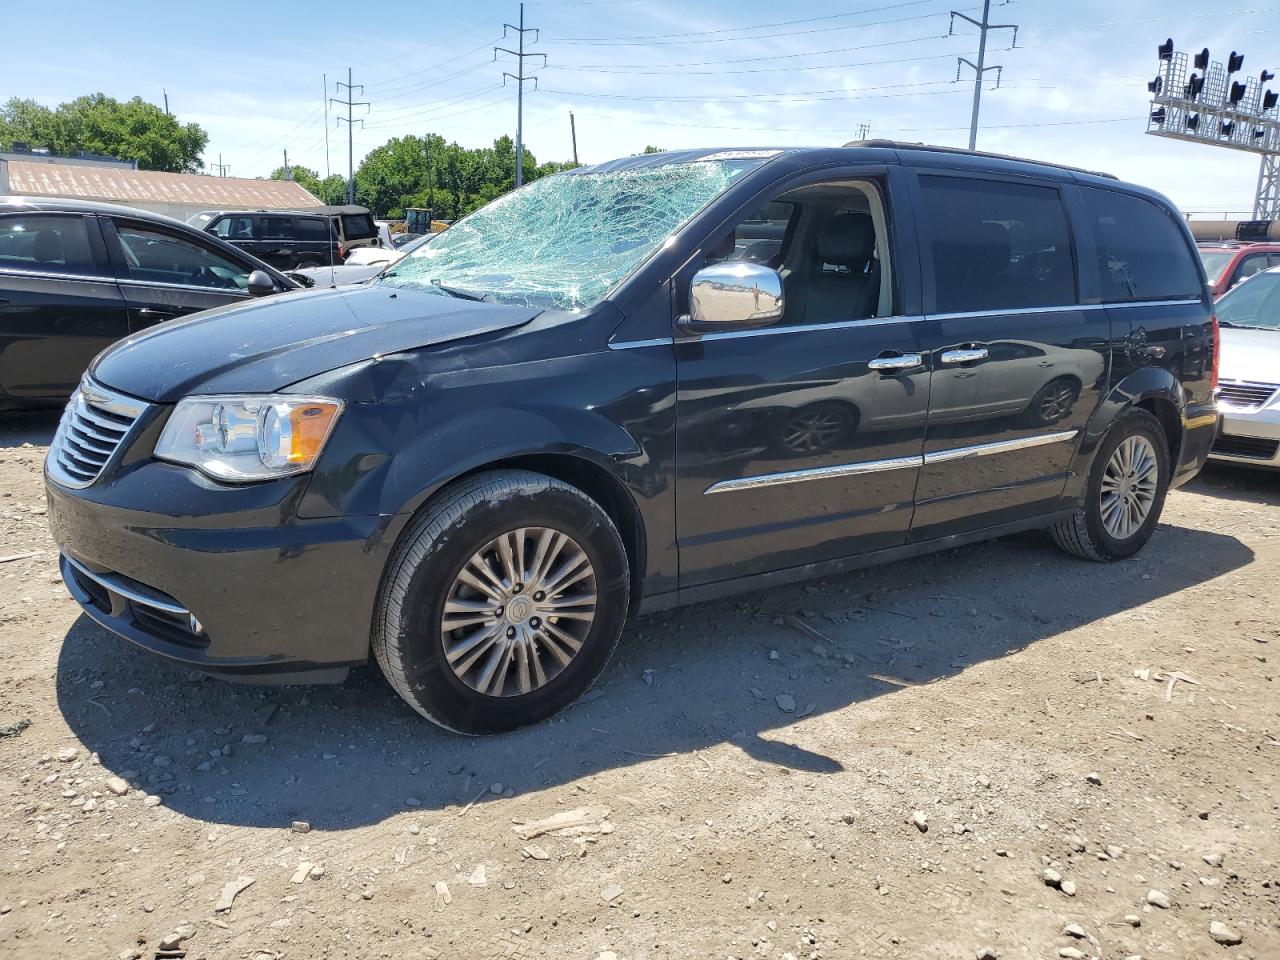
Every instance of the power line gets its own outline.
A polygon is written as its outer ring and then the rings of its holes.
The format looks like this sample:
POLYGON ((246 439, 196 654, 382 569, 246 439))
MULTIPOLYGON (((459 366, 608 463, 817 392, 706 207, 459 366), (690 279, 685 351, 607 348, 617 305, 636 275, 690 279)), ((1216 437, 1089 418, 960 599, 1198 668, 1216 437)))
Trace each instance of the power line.
MULTIPOLYGON (((352 69, 348 67, 348 81, 344 83, 340 82, 336 83, 335 88, 343 87, 347 88, 347 97, 345 103, 348 109, 347 118, 337 117, 338 122, 344 122, 348 123, 349 157, 348 204, 355 204, 355 194, 353 140, 353 130, 355 122, 361 122, 363 129, 364 119, 357 121, 353 118, 353 107, 359 105, 367 108, 371 105, 367 102, 357 102, 352 99, 356 86, 352 82, 352 69)), ((330 102, 340 104, 344 102, 335 98, 330 98, 330 102)), ((364 86, 359 86, 363 95, 364 86)))
POLYGON ((504 24, 504 40, 508 34, 508 30, 514 31, 518 38, 517 50, 501 47, 494 47, 494 61, 497 61, 499 53, 505 53, 515 57, 518 66, 516 74, 503 72, 503 85, 509 77, 517 84, 517 133, 515 146, 516 154, 516 166, 515 187, 519 188, 523 183, 523 105, 524 83, 531 78, 537 90, 537 77, 525 74, 525 59, 541 57, 545 68, 547 61, 546 54, 525 52, 525 33, 534 33, 534 43, 538 42, 540 35, 537 28, 525 28, 524 3, 520 3, 519 25, 504 24))

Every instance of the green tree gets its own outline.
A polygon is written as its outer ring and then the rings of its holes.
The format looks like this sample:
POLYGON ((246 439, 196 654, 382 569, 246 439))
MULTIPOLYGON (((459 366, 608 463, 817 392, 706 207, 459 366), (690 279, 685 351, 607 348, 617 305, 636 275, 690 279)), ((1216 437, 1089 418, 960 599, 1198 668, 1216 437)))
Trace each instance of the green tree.
POLYGON ((642 155, 646 155, 657 154, 667 152, 665 148, 651 145, 647 145, 642 151, 642 155))
POLYGON ((34 146, 46 146, 56 154, 70 154, 83 150, 138 162, 139 168, 172 172, 192 172, 204 168, 200 156, 208 142, 208 134, 195 123, 183 124, 160 108, 137 97, 122 102, 97 92, 62 104, 52 110, 33 101, 13 98, 0 108, 0 144, 11 148, 13 141, 27 142, 34 146))

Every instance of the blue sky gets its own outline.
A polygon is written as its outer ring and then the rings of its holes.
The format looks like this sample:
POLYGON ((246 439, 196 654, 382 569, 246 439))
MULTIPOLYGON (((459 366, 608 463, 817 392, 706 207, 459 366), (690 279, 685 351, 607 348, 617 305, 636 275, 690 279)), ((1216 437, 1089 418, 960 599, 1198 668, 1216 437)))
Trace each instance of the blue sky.
MULTIPOLYGON (((804 5, 748 0, 545 0, 526 4, 526 24, 540 28, 539 90, 526 92, 526 142, 540 160, 570 158, 569 111, 576 113, 580 159, 588 163, 639 151, 647 144, 678 146, 832 144, 853 139, 864 122, 873 136, 965 146, 973 83, 956 83, 956 56, 976 57, 976 31, 959 20, 948 37, 951 0, 812 0, 804 5)), ((56 5, 56 37, 47 42, 49 6, 20 4, 5 10, 6 34, 32 40, 7 44, 3 96, 31 97, 51 105, 89 91, 160 101, 164 89, 177 116, 200 123, 212 134, 205 160, 229 164, 232 176, 263 176, 280 163, 286 146, 293 161, 326 170, 322 75, 328 73, 329 94, 350 65, 371 106, 355 136, 355 158, 393 136, 434 131, 469 146, 483 145, 515 128, 515 88, 501 86, 504 64, 493 62, 493 45, 503 45, 503 21, 516 22, 517 5, 506 0, 362 4, 324 0, 289 5, 226 0, 217 4, 64 1, 56 5)), ((1009 32, 993 34, 988 62, 1005 66, 1000 90, 991 79, 984 94, 979 148, 1103 169, 1163 190, 1186 210, 1248 210, 1256 184, 1257 159, 1250 155, 1145 136, 1146 82, 1156 71, 1155 45, 1171 35, 1183 50, 1209 46, 1217 60, 1234 48, 1246 54, 1246 73, 1280 66, 1280 8, 1259 0, 1221 0, 1217 6, 1186 1, 995 0, 991 19, 1020 25, 1017 48, 1009 49, 1009 32)), ((348 140, 329 116, 330 169, 345 174, 348 140)), ((955 0, 958 9, 980 18, 981 2, 955 0)))

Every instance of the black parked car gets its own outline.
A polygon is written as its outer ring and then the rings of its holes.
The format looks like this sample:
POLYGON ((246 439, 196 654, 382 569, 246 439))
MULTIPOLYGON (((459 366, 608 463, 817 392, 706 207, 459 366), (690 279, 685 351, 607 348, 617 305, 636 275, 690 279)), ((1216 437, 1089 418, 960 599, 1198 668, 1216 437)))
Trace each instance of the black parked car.
POLYGON ((1217 335, 1202 269, 1188 227, 1163 197, 1102 175, 985 155, 883 142, 840 149, 687 152, 632 158, 542 179, 483 208, 363 287, 312 291, 166 326, 122 343, 95 361, 47 457, 49 514, 68 587, 93 619, 144 647, 214 674, 334 681, 373 653, 394 688, 421 714, 458 732, 494 732, 547 717, 585 691, 606 664, 628 616, 1029 529, 1048 528, 1067 552, 1101 562, 1128 558, 1149 541, 1168 490, 1199 472, 1214 436, 1217 335), (103 434, 90 449, 77 446, 87 427, 103 434))
POLYGON ((328 216, 274 212, 220 212, 211 218, 205 230, 281 270, 291 270, 341 264, 345 253, 339 236, 328 216))
POLYGON ((168 217, 116 205, 52 199, 0 197, 0 409, 65 403, 93 357, 111 343, 163 321, 197 311, 299 287, 275 270, 229 245, 168 217))

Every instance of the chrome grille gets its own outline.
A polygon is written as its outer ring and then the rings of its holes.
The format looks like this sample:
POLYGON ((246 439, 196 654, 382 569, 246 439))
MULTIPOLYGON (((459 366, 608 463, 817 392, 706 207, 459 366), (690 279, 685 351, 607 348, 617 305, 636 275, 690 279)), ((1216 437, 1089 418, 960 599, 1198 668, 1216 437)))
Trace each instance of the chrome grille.
POLYGON ((50 474, 61 484, 72 487, 84 487, 96 480, 131 431, 146 408, 146 403, 116 393, 86 379, 80 385, 67 405, 50 449, 47 462, 50 474))
POLYGON ((1266 404, 1280 389, 1279 384, 1248 383, 1240 382, 1238 383, 1222 383, 1219 387, 1219 399, 1222 404, 1237 409, 1257 409, 1266 404))

